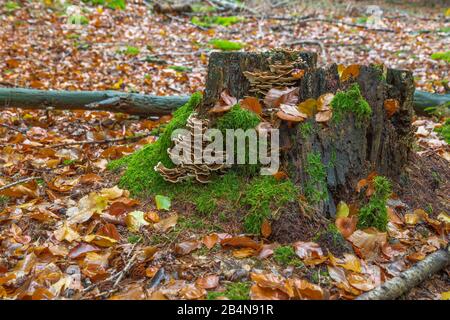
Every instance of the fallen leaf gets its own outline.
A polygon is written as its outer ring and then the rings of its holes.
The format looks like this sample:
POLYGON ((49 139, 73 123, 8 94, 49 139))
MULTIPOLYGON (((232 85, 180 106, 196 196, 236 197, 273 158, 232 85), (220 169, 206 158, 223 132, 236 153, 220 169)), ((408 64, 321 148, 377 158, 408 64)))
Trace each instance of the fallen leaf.
POLYGON ((206 295, 206 291, 205 289, 195 285, 196 284, 190 284, 180 290, 180 296, 184 299, 190 300, 199 299, 206 295))
POLYGON ((261 247, 260 246, 257 242, 250 238, 246 236, 237 236, 235 237, 227 238, 221 241, 221 245, 226 248, 229 247, 246 247, 251 248, 257 250, 261 247))
POLYGON ((217 287, 219 283, 219 276, 215 275, 208 275, 197 279, 196 281, 196 285, 201 288, 206 289, 213 289, 217 287))
POLYGON ((258 273, 252 272, 250 275, 252 281, 254 281, 259 287, 264 288, 268 288, 274 290, 279 290, 283 292, 289 296, 287 297, 294 297, 294 291, 292 285, 289 281, 285 279, 280 276, 275 275, 271 273, 258 273))
POLYGON ((330 110, 326 110, 328 111, 324 111, 318 112, 315 116, 316 123, 317 122, 328 122, 332 117, 332 111, 330 110))
POLYGON ((69 243, 80 238, 79 234, 73 229, 71 228, 67 222, 65 222, 60 228, 54 231, 54 235, 57 240, 59 241, 63 241, 65 240, 69 242, 69 243))
POLYGON ((303 260, 304 264, 311 265, 319 264, 323 262, 328 258, 323 255, 322 250, 318 244, 313 242, 305 242, 299 241, 293 244, 295 252, 299 258, 303 260))
POLYGON ((360 69, 360 65, 356 64, 352 64, 344 69, 340 78, 341 81, 344 82, 350 79, 356 79, 359 75, 360 69))
POLYGON ((214 233, 209 235, 204 236, 204 237, 202 241, 205 246, 209 249, 213 248, 218 242, 219 240, 218 234, 214 233))
POLYGON ((336 209, 336 218, 339 218, 348 217, 350 211, 348 206, 344 201, 340 201, 336 209))
POLYGON ((181 255, 185 255, 201 247, 201 242, 196 240, 191 240, 193 241, 187 241, 176 244, 174 250, 176 254, 181 255))
POLYGON ((370 276, 365 275, 356 273, 352 273, 347 276, 347 279, 350 285, 357 289, 361 290, 362 291, 369 291, 375 288, 376 286, 371 279, 370 276))
POLYGON ((163 231, 164 232, 173 227, 177 224, 178 219, 178 215, 177 214, 173 214, 175 215, 172 215, 167 218, 161 220, 153 225, 154 228, 159 231, 163 231))
POLYGON ((128 213, 126 218, 125 221, 128 228, 131 232, 138 232, 141 227, 144 226, 149 225, 149 222, 146 221, 144 217, 144 212, 140 211, 134 211, 129 213, 128 213))
POLYGON ((394 99, 386 99, 384 102, 384 107, 387 113, 388 118, 393 117, 391 116, 397 112, 398 112, 400 105, 398 100, 394 99))
POLYGON ((255 97, 247 97, 240 101, 241 108, 246 109, 255 113, 259 115, 262 113, 262 107, 259 101, 260 100, 255 97))
POLYGON ((271 235, 272 231, 271 225, 269 221, 266 219, 264 219, 262 224, 261 227, 261 233, 264 238, 268 238, 271 235))
POLYGON ((250 290, 250 299, 253 300, 288 300, 289 296, 285 293, 279 290, 267 288, 263 288, 257 285, 257 284, 253 284, 250 290))
POLYGON ((171 205, 171 201, 168 197, 160 195, 156 195, 155 198, 156 205, 158 210, 170 210, 171 205))
POLYGON ((357 216, 352 216, 350 217, 345 217, 337 218, 335 222, 335 224, 337 228, 344 238, 348 238, 356 230, 357 224, 357 216))
POLYGON ((101 247, 110 247, 116 244, 117 242, 117 240, 110 238, 106 236, 96 235, 90 234, 92 235, 87 235, 84 237, 84 241, 90 243, 92 242, 93 243, 101 247))
POLYGON ((339 266, 347 270, 359 273, 363 272, 362 271, 361 263, 360 261, 355 255, 347 253, 344 253, 344 257, 343 259, 339 259, 335 257, 330 253, 329 252, 330 260, 331 264, 334 266, 339 266))
POLYGON ((313 284, 305 280, 301 279, 295 279, 294 282, 294 287, 295 297, 300 299, 315 300, 322 300, 326 298, 324 291, 319 285, 313 284))
POLYGON ((249 257, 255 255, 256 251, 255 249, 249 248, 241 248, 239 249, 233 250, 232 254, 233 254, 234 257, 240 259, 249 257))
POLYGON ((369 260, 375 259, 381 251, 382 246, 386 243, 387 239, 387 234, 384 232, 380 232, 373 228, 369 228, 364 230, 356 230, 348 239, 354 246, 358 248, 361 254, 362 258, 369 260))
POLYGON ((69 258, 74 259, 84 256, 86 253, 91 252, 97 252, 101 249, 93 245, 86 243, 81 243, 77 245, 70 250, 68 256, 69 258))
POLYGON ((312 117, 313 115, 317 113, 317 100, 312 98, 310 98, 300 103, 297 107, 298 111, 308 116, 308 117, 312 117))

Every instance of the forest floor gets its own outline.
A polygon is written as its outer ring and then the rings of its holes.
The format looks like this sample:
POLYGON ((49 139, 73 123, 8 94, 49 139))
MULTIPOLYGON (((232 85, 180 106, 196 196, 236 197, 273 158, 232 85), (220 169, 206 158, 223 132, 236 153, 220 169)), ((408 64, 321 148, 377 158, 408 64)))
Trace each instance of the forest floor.
MULTIPOLYGON (((395 194, 389 201, 389 221, 387 233, 370 230, 357 230, 342 243, 338 234, 331 232, 307 241, 279 244, 258 236, 237 234, 239 221, 225 222, 196 214, 192 205, 156 204, 155 198, 135 199, 117 186, 119 175, 106 169, 107 162, 129 154, 155 140, 154 129, 170 120, 170 116, 145 119, 106 112, 76 112, 45 110, 7 109, 0 114, 0 298, 7 299, 271 299, 351 299, 396 275, 448 243, 450 172, 450 148, 434 129, 443 126, 443 119, 418 117, 415 122, 417 142, 414 158, 405 170, 410 179, 407 185, 394 185, 395 194), (138 140, 108 141, 139 134, 146 136, 138 140), (7 188, 3 186, 23 179, 27 180, 7 188)), ((86 22, 75 28, 68 23, 64 9, 53 5, 53 1, 20 3, 0 6, 0 86, 77 90, 119 90, 161 95, 191 94, 203 88, 212 39, 225 39, 241 43, 246 51, 271 49, 279 47, 318 51, 321 63, 356 64, 383 63, 390 67, 413 70, 417 89, 440 93, 447 89, 449 65, 445 60, 432 58, 433 54, 448 50, 449 24, 445 23, 444 8, 383 5, 382 24, 377 31, 352 25, 368 23, 363 4, 351 8, 331 5, 312 7, 297 6, 270 9, 270 15, 289 19, 278 20, 241 14, 242 19, 229 26, 215 25, 200 28, 184 15, 155 15, 146 3, 128 4, 124 11, 83 5, 86 22), (335 21, 296 21, 297 17, 308 16, 335 21), (291 44, 299 40, 308 40, 310 44, 291 44)), ((450 271, 448 267, 410 292, 404 299, 449 299, 450 271)))

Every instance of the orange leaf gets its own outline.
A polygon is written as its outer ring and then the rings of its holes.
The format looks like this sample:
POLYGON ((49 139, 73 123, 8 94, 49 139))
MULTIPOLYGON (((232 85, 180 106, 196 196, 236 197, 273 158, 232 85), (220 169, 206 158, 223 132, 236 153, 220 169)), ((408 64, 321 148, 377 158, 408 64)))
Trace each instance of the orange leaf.
POLYGON ((240 259, 249 257, 255 255, 256 250, 251 248, 241 248, 233 251, 232 253, 235 258, 239 258, 240 259))
POLYGON ((251 276, 251 280, 257 283, 257 285, 263 288, 277 289, 285 293, 290 297, 293 297, 294 295, 292 284, 288 281, 280 276, 270 273, 256 273, 252 272, 250 276, 251 276))
POLYGON ((212 289, 217 287, 219 283, 219 277, 216 275, 207 275, 207 276, 200 278, 199 277, 196 281, 197 286, 198 286, 205 289, 212 289))
POLYGON ((107 224, 106 224, 100 228, 98 230, 96 233, 98 235, 105 236, 114 239, 118 241, 120 240, 120 234, 119 234, 114 224, 109 223, 107 224))
POLYGON ((219 240, 219 238, 217 234, 214 233, 209 235, 204 236, 203 240, 203 244, 209 249, 213 248, 218 242, 219 240))
POLYGON ((288 178, 288 175, 283 171, 277 171, 274 175, 273 173, 274 178, 278 181, 283 180, 288 178))
POLYGON ((296 296, 297 297, 301 299, 316 300, 321 300, 325 299, 325 294, 323 290, 320 286, 311 283, 305 280, 301 279, 295 279, 294 281, 294 285, 296 296))
POLYGON ((242 108, 249 110, 259 115, 262 113, 262 107, 258 99, 254 97, 247 97, 241 101, 240 104, 242 108))
POLYGON ((350 217, 345 217, 337 218, 335 222, 335 224, 338 229, 344 238, 348 238, 356 229, 357 221, 357 216, 352 216, 350 217))
POLYGON ((250 292, 250 296, 251 300, 288 300, 289 296, 285 293, 279 290, 275 290, 268 288, 263 288, 255 284, 251 286, 250 292))
POLYGON ((261 247, 260 246, 257 242, 250 238, 246 236, 239 236, 235 237, 227 238, 221 241, 221 245, 224 247, 246 247, 251 248, 257 250, 261 247))
POLYGON ((384 107, 387 113, 388 118, 390 118, 394 113, 398 112, 400 105, 398 100, 394 99, 386 99, 384 102, 384 107))
POLYGON ((360 69, 360 65, 356 64, 353 64, 344 69, 340 78, 341 81, 344 82, 352 78, 354 79, 358 77, 359 75, 360 69))
POLYGON ((261 234, 262 234, 264 238, 268 238, 271 235, 272 231, 271 225, 269 221, 266 219, 264 219, 262 224, 261 227, 261 234))

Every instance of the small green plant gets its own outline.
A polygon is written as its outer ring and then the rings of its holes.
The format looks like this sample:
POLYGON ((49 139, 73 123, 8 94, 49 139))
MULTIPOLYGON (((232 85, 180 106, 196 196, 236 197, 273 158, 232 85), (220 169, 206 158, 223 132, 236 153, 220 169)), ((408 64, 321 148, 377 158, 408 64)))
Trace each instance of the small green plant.
POLYGON ((249 295, 250 291, 251 283, 247 282, 237 282, 235 283, 231 283, 226 285, 226 290, 223 292, 212 291, 208 292, 207 297, 208 300, 215 300, 220 297, 225 297, 231 300, 249 300, 250 296, 249 295))
POLYGON ((130 56, 136 56, 140 53, 140 49, 136 47, 132 46, 126 46, 125 49, 119 50, 118 52, 125 55, 130 56))
POLYGON ((9 1, 4 4, 4 9, 8 12, 10 13, 15 11, 19 9, 20 9, 20 5, 17 3, 13 1, 9 1))
POLYGON ((8 196, 0 195, 0 209, 1 209, 5 206, 6 206, 9 201, 10 198, 8 196))
POLYGON ((89 24, 89 19, 85 16, 77 14, 73 14, 68 17, 67 22, 68 24, 79 25, 85 25, 89 24))
POLYGON ((450 33, 450 26, 448 26, 438 29, 438 32, 446 33, 450 33))
POLYGON ((356 21, 357 24, 366 24, 368 20, 368 17, 366 16, 361 16, 363 17, 358 17, 356 21))
POLYGON ((355 115, 358 122, 361 122, 369 119, 372 113, 372 109, 367 102, 362 96, 358 84, 354 83, 349 87, 347 91, 343 91, 336 93, 331 103, 333 114, 332 120, 337 123, 341 121, 345 113, 351 112, 355 115))
POLYGON ((213 48, 218 49, 224 51, 233 51, 242 49, 245 45, 242 43, 238 42, 234 42, 226 40, 220 39, 213 39, 208 42, 213 48))
POLYGON ((327 185, 326 180, 327 175, 325 166, 322 162, 321 158, 321 154, 318 152, 310 152, 307 156, 307 162, 305 168, 306 173, 307 173, 309 178, 305 185, 304 192, 306 197, 310 203, 315 204, 323 200, 328 199, 327 185))
POLYGON ((450 51, 445 51, 447 52, 441 52, 433 53, 431 56, 432 59, 435 60, 443 60, 447 62, 448 63, 450 63, 450 51))
POLYGON ((448 118, 442 126, 434 129, 438 134, 440 136, 448 143, 446 144, 450 144, 450 118, 448 118))
POLYGON ((129 236, 127 240, 128 240, 129 243, 134 244, 141 242, 142 238, 138 235, 133 234, 129 236))
POLYGON ((105 6, 111 9, 118 10, 125 10, 126 8, 126 0, 83 0, 83 2, 93 6, 99 6, 97 5, 104 6, 105 6))
POLYGON ((72 164, 76 163, 76 160, 74 159, 64 159, 63 161, 63 165, 67 166, 72 164))
POLYGON ((386 177, 380 176, 376 176, 373 181, 375 190, 374 193, 369 200, 367 204, 360 209, 358 215, 358 228, 365 228, 374 227, 381 231, 387 231, 388 215, 386 204, 387 200, 392 192, 392 186, 390 181, 386 177))

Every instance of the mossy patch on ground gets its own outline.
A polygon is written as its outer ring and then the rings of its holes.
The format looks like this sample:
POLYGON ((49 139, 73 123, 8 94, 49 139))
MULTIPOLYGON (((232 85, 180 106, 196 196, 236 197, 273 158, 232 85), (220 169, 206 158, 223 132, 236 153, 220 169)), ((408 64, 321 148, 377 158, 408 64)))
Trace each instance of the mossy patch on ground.
POLYGON ((231 300, 249 300, 250 296, 249 297, 250 291, 251 283, 247 282, 238 282, 234 283, 231 283, 226 285, 226 289, 224 292, 212 291, 208 292, 207 297, 208 300, 215 300, 219 298, 220 297, 225 297, 231 300))
POLYGON ((387 231, 388 215, 386 203, 388 199, 392 192, 392 186, 390 181, 386 177, 380 176, 376 176, 373 181, 375 191, 369 200, 367 204, 362 207, 359 211, 358 216, 358 228, 365 228, 374 227, 381 231, 387 231))
POLYGON ((447 52, 441 52, 433 53, 431 56, 432 59, 437 60, 443 60, 447 62, 448 63, 450 63, 450 51, 445 51, 447 52))
POLYGON ((355 115, 358 122, 362 122, 370 118, 372 111, 371 107, 366 100, 362 97, 358 83, 354 83, 345 91, 337 92, 331 102, 333 113, 332 120, 337 123, 341 121, 346 113, 351 112, 355 115))
POLYGON ((242 49, 245 45, 242 43, 238 42, 234 42, 226 40, 220 39, 212 39, 214 40, 210 40, 209 43, 213 48, 218 49, 224 51, 231 51, 238 50, 242 49))
POLYGON ((438 128, 435 128, 434 132, 435 130, 449 145, 450 143, 450 118, 448 118, 442 126, 438 128))
POLYGON ((202 17, 193 17, 191 20, 192 23, 199 26, 208 28, 213 26, 216 25, 227 27, 240 22, 245 21, 245 18, 241 17, 233 16, 223 17, 225 16, 206 16, 202 17))

